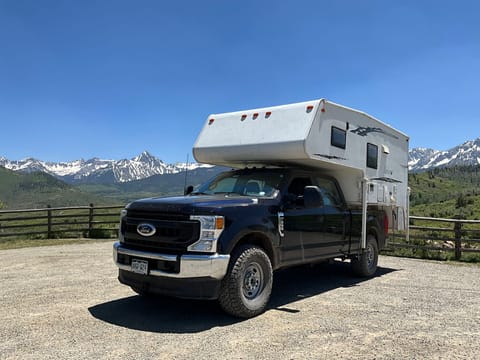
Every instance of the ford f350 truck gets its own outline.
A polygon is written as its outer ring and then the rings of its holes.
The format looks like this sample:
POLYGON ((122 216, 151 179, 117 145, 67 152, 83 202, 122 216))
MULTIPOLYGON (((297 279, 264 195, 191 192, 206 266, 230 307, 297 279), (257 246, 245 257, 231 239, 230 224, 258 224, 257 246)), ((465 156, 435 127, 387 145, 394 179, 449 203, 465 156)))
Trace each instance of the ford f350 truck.
POLYGON ((396 229, 405 229, 408 221, 408 188, 407 181, 408 137, 382 122, 362 112, 321 99, 308 102, 209 116, 193 148, 196 161, 232 167, 231 171, 221 173, 196 189, 191 189, 183 196, 144 199, 132 202, 122 211, 119 240, 114 245, 114 260, 119 269, 119 281, 141 295, 161 295, 197 299, 217 299, 226 313, 246 318, 258 315, 266 309, 271 292, 275 270, 290 266, 312 263, 335 258, 350 259, 354 273, 360 276, 373 276, 377 269, 378 253, 386 244, 389 226, 396 229))

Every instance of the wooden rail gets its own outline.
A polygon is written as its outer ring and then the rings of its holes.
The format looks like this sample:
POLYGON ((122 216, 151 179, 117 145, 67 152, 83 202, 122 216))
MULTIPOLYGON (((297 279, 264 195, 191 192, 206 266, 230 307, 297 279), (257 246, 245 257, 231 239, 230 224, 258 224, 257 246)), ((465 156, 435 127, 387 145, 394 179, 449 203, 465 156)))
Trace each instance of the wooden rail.
POLYGON ((438 218, 410 216, 410 224, 409 228, 410 232, 409 240, 407 241, 404 233, 390 233, 390 240, 388 244, 388 248, 405 248, 419 250, 447 252, 453 252, 456 260, 462 259, 462 253, 480 253, 480 220, 469 220, 438 218), (439 226, 433 225, 441 223, 439 226), (418 225, 420 223, 425 225, 418 225))
MULTIPOLYGON (((106 206, 95 206, 91 204, 87 206, 80 206, 19 210, 0 210, 0 238, 13 237, 36 237, 49 239, 63 237, 76 237, 81 236, 89 238, 114 236, 118 235, 119 214, 124 205, 106 206)), ((401 248, 417 250, 448 252, 453 252, 455 259, 460 260, 463 253, 480 253, 480 221, 410 216, 410 237, 407 241, 404 233, 390 233, 388 245, 388 249, 394 249, 401 248)))
POLYGON ((35 237, 51 239, 63 236, 72 236, 76 237, 81 236, 90 238, 97 237, 106 237, 116 235, 118 231, 118 227, 120 211, 125 205, 105 206, 95 206, 91 204, 87 206, 58 207, 54 208, 49 206, 39 209, 13 210, 0 210, 0 238, 7 237, 35 237))

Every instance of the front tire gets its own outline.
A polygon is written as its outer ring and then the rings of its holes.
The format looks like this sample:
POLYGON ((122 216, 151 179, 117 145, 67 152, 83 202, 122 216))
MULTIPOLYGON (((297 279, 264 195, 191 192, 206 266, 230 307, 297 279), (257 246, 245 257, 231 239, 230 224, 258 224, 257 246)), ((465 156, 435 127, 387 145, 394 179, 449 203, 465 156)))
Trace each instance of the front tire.
POLYGON ((270 260, 266 254, 261 248, 250 245, 245 245, 236 250, 233 255, 229 268, 228 273, 222 281, 219 299, 220 305, 224 311, 234 316, 244 318, 248 318, 256 316, 264 311, 269 300, 272 288, 273 278, 273 273, 270 260))
POLYGON ((374 275, 377 269, 378 261, 378 247, 376 239, 373 235, 367 235, 367 241, 366 248, 363 253, 358 256, 358 258, 352 259, 351 262, 352 270, 355 275, 361 277, 370 277, 374 275))

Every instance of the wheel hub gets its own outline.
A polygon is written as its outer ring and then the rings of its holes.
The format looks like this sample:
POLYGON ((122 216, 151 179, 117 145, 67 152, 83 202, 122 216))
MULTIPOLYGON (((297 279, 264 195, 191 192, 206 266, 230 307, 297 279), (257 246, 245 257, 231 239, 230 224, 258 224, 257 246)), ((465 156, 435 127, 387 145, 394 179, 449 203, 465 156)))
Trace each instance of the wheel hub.
POLYGON ((262 269, 259 264, 255 263, 251 263, 247 268, 244 273, 243 286, 243 295, 248 299, 254 299, 258 295, 261 290, 263 286, 263 273, 262 269))
POLYGON ((373 250, 371 246, 370 245, 367 249, 367 255, 366 253, 367 259, 367 261, 370 265, 373 262, 374 258, 373 250))

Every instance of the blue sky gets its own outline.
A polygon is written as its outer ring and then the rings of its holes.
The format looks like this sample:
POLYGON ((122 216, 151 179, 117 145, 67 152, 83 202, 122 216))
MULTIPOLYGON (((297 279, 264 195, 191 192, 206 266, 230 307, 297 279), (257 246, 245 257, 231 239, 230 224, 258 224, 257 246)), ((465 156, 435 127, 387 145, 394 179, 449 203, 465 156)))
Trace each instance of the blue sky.
POLYGON ((30 156, 49 161, 66 161, 97 156, 112 159, 131 158, 145 149, 167 162, 184 161, 209 114, 323 98, 362 110, 390 124, 409 135, 411 147, 430 147, 443 150, 480 136, 480 1, 358 1, 354 0, 308 1, 230 1, 64 0, 0 0, 0 155, 15 161, 30 156))

